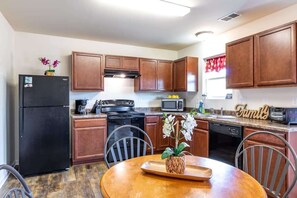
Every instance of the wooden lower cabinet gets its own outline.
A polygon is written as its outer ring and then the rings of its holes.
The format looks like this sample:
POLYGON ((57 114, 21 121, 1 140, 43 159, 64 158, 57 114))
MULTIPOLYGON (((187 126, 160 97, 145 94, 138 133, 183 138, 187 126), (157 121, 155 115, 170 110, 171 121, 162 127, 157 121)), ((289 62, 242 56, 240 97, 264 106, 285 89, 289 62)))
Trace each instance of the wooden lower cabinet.
POLYGON ((107 126, 105 117, 96 119, 73 119, 72 138, 72 160, 73 164, 77 164, 93 162, 102 160, 104 156, 104 146, 106 141, 107 135, 107 126))
MULTIPOLYGON (((157 146, 157 136, 159 129, 159 116, 146 116, 145 121, 145 125, 144 130, 146 131, 152 142, 154 151, 156 150, 157 146)), ((147 141, 147 138, 145 138, 145 141, 147 141)))
POLYGON ((193 155, 203 157, 208 157, 209 155, 209 138, 208 125, 208 121, 202 120, 196 120, 197 124, 197 126, 198 127, 194 128, 193 133, 192 140, 190 144, 190 151, 193 155))
MULTIPOLYGON (((270 135, 258 135, 260 136, 255 136, 245 142, 244 147, 246 147, 256 145, 262 145, 264 144, 268 146, 271 146, 278 150, 285 155, 287 155, 286 150, 285 144, 283 144, 283 142, 279 140, 275 137, 270 135)), ((270 167, 270 172, 268 178, 268 184, 270 184, 273 175, 273 171, 277 161, 277 155, 273 153, 271 160, 270 167)), ((261 178, 264 178, 264 176, 266 169, 266 163, 268 159, 268 149, 263 149, 263 160, 262 173, 261 178)), ((254 154, 255 164, 255 173, 254 177, 257 178, 258 174, 258 169, 257 165, 259 162, 259 149, 255 148, 254 154)), ((244 130, 244 137, 256 131, 263 131, 260 129, 250 128, 246 127, 244 130)), ((279 170, 277 174, 277 178, 281 178, 281 169, 282 171, 285 165, 285 161, 283 158, 280 162, 279 170)), ((284 193, 287 187, 288 183, 288 178, 287 178, 281 190, 282 195, 284 193)), ((276 134, 282 136, 280 137, 286 138, 286 137, 285 133, 277 132, 275 132, 276 134)), ((251 153, 249 152, 247 154, 248 160, 249 162, 251 157, 251 153)), ((251 170, 252 165, 248 162, 248 170, 251 170)), ((250 174, 253 176, 252 172, 250 174)))
MULTIPOLYGON (((163 136, 162 127, 163 125, 162 116, 146 116, 145 121, 145 130, 148 134, 154 146, 154 151, 157 152, 163 152, 166 148, 167 147, 174 147, 175 143, 174 139, 170 138, 164 138, 163 136)), ((183 141, 187 143, 191 146, 187 148, 184 150, 187 151, 193 154, 194 155, 204 157, 208 157, 209 145, 209 144, 208 121, 202 120, 196 120, 198 125, 194 130, 193 132, 192 141, 185 141, 184 139, 179 142, 183 141)), ((183 118, 180 116, 176 116, 176 119, 180 121, 183 118)))

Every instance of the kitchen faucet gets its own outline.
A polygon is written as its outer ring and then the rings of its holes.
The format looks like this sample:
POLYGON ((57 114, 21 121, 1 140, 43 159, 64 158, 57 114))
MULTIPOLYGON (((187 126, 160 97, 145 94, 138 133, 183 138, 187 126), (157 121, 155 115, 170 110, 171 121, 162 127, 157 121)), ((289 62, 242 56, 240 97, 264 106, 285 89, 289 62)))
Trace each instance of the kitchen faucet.
POLYGON ((220 115, 223 115, 223 107, 221 107, 220 115))

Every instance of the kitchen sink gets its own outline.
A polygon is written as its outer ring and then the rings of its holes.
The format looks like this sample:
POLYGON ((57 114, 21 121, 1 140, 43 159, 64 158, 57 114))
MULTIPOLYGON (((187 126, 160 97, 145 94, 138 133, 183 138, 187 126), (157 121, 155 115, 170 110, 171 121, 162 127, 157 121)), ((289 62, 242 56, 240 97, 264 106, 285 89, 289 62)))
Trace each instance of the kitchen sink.
POLYGON ((236 117, 237 116, 225 115, 216 115, 216 118, 221 119, 235 119, 236 117))

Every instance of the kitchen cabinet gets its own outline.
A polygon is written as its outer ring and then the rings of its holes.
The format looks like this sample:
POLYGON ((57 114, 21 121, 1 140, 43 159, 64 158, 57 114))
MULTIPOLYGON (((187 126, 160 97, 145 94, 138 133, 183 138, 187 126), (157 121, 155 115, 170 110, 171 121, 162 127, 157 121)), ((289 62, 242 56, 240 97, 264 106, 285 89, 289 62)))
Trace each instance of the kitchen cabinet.
POLYGON ((254 58, 253 60, 254 54, 254 49, 253 36, 250 36, 236 41, 234 41, 226 44, 226 87, 229 88, 238 88, 253 87, 254 85, 254 58))
POLYGON ((93 118, 89 119, 73 119, 72 124, 72 160, 73 164, 77 164, 93 162, 102 160, 104 157, 104 146, 106 141, 107 133, 107 125, 106 118, 93 118))
POLYGON ((157 150, 163 152, 166 148, 170 146, 170 141, 173 140, 169 137, 164 138, 163 135, 163 116, 158 116, 159 118, 159 130, 157 132, 157 150))
POLYGON ((265 31, 255 35, 255 82, 256 86, 286 85, 296 83, 296 24, 295 23, 286 25, 269 30, 265 31))
POLYGON ((75 91, 103 91, 104 86, 103 85, 103 77, 102 73, 103 67, 103 56, 104 55, 79 52, 73 52, 72 55, 72 90, 75 91))
POLYGON ((105 58, 105 68, 107 69, 124 70, 135 71, 139 71, 139 58, 135 57, 117 56, 110 55, 106 55, 105 58))
POLYGON ((172 61, 158 60, 157 69, 157 90, 160 91, 173 91, 173 63, 172 61))
POLYGON ((209 130, 208 121, 202 120, 196 120, 197 125, 198 126, 194 128, 193 133, 192 140, 190 144, 190 151, 193 155, 203 157, 208 157, 209 155, 209 135, 208 128, 209 130))
POLYGON ((173 65, 174 71, 173 79, 174 85, 174 91, 198 92, 198 58, 196 57, 185 57, 174 61, 174 67, 173 65))
MULTIPOLYGON (((146 116, 145 119, 145 125, 144 130, 146 131, 152 142, 154 151, 158 150, 157 149, 157 136, 159 133, 160 121, 159 116, 146 116)), ((145 139, 147 142, 146 138, 145 139)))
POLYGON ((155 91, 157 88, 157 60, 153 59, 140 59, 140 65, 139 63, 140 69, 140 74, 141 76, 134 81, 135 83, 135 91, 155 91))
POLYGON ((173 62, 171 61, 162 60, 150 59, 140 59, 140 74, 141 76, 139 78, 135 79, 135 91, 172 91, 173 89, 173 62))
MULTIPOLYGON (((244 147, 246 147, 256 145, 262 145, 264 144, 268 146, 271 146, 278 150, 285 155, 286 155, 286 151, 285 144, 281 141, 275 137, 270 135, 258 135, 260 136, 255 136, 245 142, 244 147)), ((268 183, 271 181, 273 173, 274 167, 276 164, 277 159, 277 155, 273 153, 270 165, 271 166, 270 173, 268 179, 268 183)), ((245 127, 244 130, 244 137, 256 131, 261 131, 261 129, 258 129, 245 127)), ((268 157, 268 151, 267 149, 263 149, 263 160, 264 164, 267 161, 268 157)), ((259 163, 258 159, 259 153, 259 149, 255 148, 255 154, 254 158, 255 160, 255 164, 259 163)), ((285 161, 283 158, 280 162, 280 165, 279 170, 283 169, 285 165, 285 161)), ((286 139, 286 137, 285 133, 275 132, 278 135, 286 139)), ((262 171, 262 178, 264 178, 265 171, 267 166, 263 166, 262 171)), ((283 193, 285 190, 287 186, 287 182, 285 180, 285 184, 282 188, 281 192, 283 193)), ((279 171, 277 175, 277 179, 281 177, 281 171, 279 171)), ((251 158, 251 154, 249 151, 247 154, 248 159, 251 158)), ((251 165, 252 164, 248 163, 248 169, 251 170, 251 165)), ((258 171, 258 167, 255 167, 255 172, 257 175, 258 171)))
POLYGON ((291 23, 265 31, 256 34, 248 37, 231 42, 226 44, 226 67, 227 71, 226 76, 226 87, 229 88, 267 87, 288 86, 296 85, 297 81, 296 48, 296 23, 291 23))

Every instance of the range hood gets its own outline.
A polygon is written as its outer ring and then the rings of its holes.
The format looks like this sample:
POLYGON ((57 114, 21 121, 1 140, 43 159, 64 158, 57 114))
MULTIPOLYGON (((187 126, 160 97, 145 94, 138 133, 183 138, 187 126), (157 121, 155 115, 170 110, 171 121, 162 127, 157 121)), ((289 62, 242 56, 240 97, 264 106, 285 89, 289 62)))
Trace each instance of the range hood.
POLYGON ((136 78, 140 76, 140 73, 137 71, 132 71, 120 70, 116 70, 104 69, 104 77, 121 78, 136 78))

